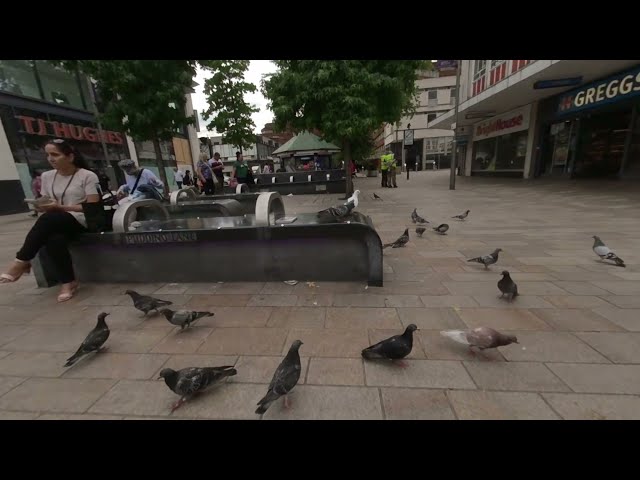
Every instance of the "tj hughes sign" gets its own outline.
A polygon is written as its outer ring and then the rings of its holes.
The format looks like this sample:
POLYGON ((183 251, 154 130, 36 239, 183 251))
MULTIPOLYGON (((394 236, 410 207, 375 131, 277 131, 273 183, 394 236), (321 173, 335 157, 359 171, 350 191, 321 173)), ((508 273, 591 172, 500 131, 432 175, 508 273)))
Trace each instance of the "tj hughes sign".
POLYGON ((43 119, 20 115, 15 117, 19 122, 21 131, 28 134, 47 136, 52 136, 83 141, 89 141, 98 143, 102 141, 106 143, 120 145, 124 144, 124 139, 122 133, 113 131, 103 130, 101 131, 95 128, 70 124, 54 121, 47 121, 43 119))
POLYGON ((615 75, 603 80, 591 83, 579 88, 559 96, 557 111, 559 115, 576 112, 616 102, 640 94, 640 67, 637 67, 632 70, 615 75))
POLYGON ((517 109, 474 125, 474 141, 495 137, 528 129, 531 109, 530 105, 517 109))

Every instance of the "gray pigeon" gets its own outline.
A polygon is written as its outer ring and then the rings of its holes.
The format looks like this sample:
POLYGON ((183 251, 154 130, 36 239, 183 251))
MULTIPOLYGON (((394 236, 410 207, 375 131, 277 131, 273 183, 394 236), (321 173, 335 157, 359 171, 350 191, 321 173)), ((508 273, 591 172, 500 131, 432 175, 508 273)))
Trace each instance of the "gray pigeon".
POLYGON ((330 207, 327 209, 317 212, 317 217, 324 221, 329 221, 336 220, 340 221, 344 219, 350 215, 352 211, 356 206, 354 201, 350 199, 351 200, 343 205, 340 205, 336 207, 330 207))
POLYGON ((151 311, 154 310, 158 311, 159 308, 168 305, 170 305, 174 302, 157 299, 149 296, 142 295, 132 290, 126 290, 125 293, 131 297, 135 308, 141 311, 146 315, 151 311))
POLYGON ((506 335, 488 327, 477 327, 479 328, 464 330, 456 330, 440 331, 441 335, 449 338, 460 344, 468 345, 471 353, 475 353, 472 348, 475 347, 481 350, 489 349, 508 345, 512 343, 519 343, 516 336, 510 335, 506 335))
POLYGON ((470 212, 470 210, 467 210, 462 214, 451 217, 452 218, 458 219, 461 220, 465 220, 470 212))
POLYGON ((374 192, 373 195, 374 199, 377 199, 382 200, 382 197, 381 197, 374 192))
POLYGON ((501 299, 506 294, 511 302, 515 297, 519 295, 517 286, 510 276, 509 272, 505 270, 502 272, 503 278, 498 281, 497 285, 502 294, 501 299))
POLYGON ((193 323, 201 318, 214 316, 214 313, 208 312, 199 312, 195 311, 183 310, 173 311, 167 308, 165 308, 160 310, 160 311, 171 324, 178 326, 180 326, 182 331, 186 327, 190 327, 192 322, 193 323))
POLYGON ((194 395, 203 392, 223 380, 224 378, 236 375, 238 371, 232 366, 223 366, 219 367, 192 367, 186 368, 176 371, 170 368, 164 368, 159 374, 159 378, 164 378, 166 385, 175 393, 182 397, 172 405, 171 413, 177 409, 190 398, 194 395))
MULTIPOLYGON (((400 360, 411 353, 413 344, 413 332, 419 328, 414 324, 409 324, 402 334, 393 336, 368 347, 361 352, 362 357, 366 359, 381 359, 400 360)), ((400 366, 404 367, 408 366, 403 362, 397 362, 400 366)))
POLYGON ((415 230, 418 235, 418 236, 422 237, 423 234, 426 230, 426 228, 422 227, 417 227, 416 230, 415 230))
POLYGON ((402 236, 399 237, 396 241, 386 244, 384 244, 382 248, 386 248, 390 246, 394 248, 404 247, 408 242, 409 240, 409 236, 408 227, 404 232, 402 236))
POLYGON ((98 315, 98 320, 95 327, 87 336, 78 349, 75 354, 68 358, 64 366, 64 367, 68 367, 77 362, 80 358, 89 353, 99 350, 109 337, 110 331, 105 321, 106 316, 110 314, 103 312, 98 315))
POLYGON ((626 268, 625 262, 606 246, 598 236, 593 236, 594 239, 593 250, 601 259, 606 260, 610 260, 614 261, 616 265, 626 268))
POLYGON ((420 223, 422 224, 429 223, 429 222, 420 216, 417 212, 417 208, 414 208, 414 210, 411 214, 411 218, 413 223, 420 223))
POLYGON ((494 264, 498 261, 499 253, 503 250, 500 248, 496 248, 494 252, 488 255, 477 257, 467 260, 469 262, 476 262, 484 265, 487 270, 488 266, 494 264))
POLYGON ((258 407, 254 413, 261 414, 265 413, 272 403, 282 396, 284 396, 284 402, 285 408, 289 408, 288 394, 296 385, 299 379, 301 372, 301 365, 299 349, 303 342, 299 340, 295 340, 292 344, 287 354, 276 370, 270 384, 266 395, 257 403, 258 407))
POLYGON ((442 235, 445 235, 449 228, 449 225, 447 224, 442 224, 438 226, 433 228, 433 230, 442 235))

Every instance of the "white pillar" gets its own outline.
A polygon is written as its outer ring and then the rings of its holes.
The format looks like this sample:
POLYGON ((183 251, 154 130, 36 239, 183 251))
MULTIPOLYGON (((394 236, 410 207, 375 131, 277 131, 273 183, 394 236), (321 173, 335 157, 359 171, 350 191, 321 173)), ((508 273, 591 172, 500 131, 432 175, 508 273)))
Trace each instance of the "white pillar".
POLYGON ((538 102, 534 102, 531 107, 529 126, 527 141, 526 154, 525 158, 524 167, 523 178, 529 178, 531 171, 531 163, 534 156, 533 148, 534 144, 535 131, 537 119, 538 107, 538 102))

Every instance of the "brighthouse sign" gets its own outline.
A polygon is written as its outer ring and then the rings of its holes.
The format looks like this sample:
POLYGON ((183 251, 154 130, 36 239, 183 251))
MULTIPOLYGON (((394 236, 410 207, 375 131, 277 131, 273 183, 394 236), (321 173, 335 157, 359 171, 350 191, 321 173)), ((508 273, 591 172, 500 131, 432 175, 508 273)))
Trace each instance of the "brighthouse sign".
POLYGON ((636 96, 640 94, 640 67, 637 67, 632 70, 589 84, 564 94, 559 97, 557 113, 561 115, 580 111, 601 106, 623 100, 627 98, 636 96))
POLYGON ((525 130, 529 129, 529 122, 531 109, 531 105, 527 105, 496 117, 481 122, 474 125, 473 130, 474 141, 485 139, 525 130))

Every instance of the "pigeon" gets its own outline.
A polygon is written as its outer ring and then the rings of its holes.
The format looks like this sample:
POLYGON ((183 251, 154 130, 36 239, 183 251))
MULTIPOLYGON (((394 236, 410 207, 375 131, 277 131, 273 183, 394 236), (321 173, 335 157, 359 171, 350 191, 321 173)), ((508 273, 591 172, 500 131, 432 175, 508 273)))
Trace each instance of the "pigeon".
POLYGON ((417 214, 417 208, 414 208, 414 210, 411 214, 411 218, 413 223, 420 223, 422 224, 429 223, 429 222, 417 214))
POLYGON ((132 290, 128 290, 124 292, 131 297, 133 301, 135 308, 141 311, 146 315, 151 311, 154 310, 158 311, 160 307, 172 304, 174 302, 157 299, 149 296, 141 295, 136 292, 132 290))
POLYGON ((382 248, 386 248, 390 246, 394 248, 404 247, 408 242, 409 240, 409 236, 408 227, 404 232, 402 236, 401 236, 395 241, 391 243, 385 244, 384 244, 382 248))
POLYGON ((178 326, 180 326, 182 331, 185 327, 190 327, 192 323, 204 317, 210 317, 215 315, 210 312, 198 312, 194 311, 184 310, 173 311, 167 308, 165 308, 160 310, 160 311, 171 324, 178 326))
POLYGON ((355 202, 350 200, 346 204, 335 207, 330 207, 317 213, 317 217, 324 220, 341 220, 345 218, 350 215, 351 211, 355 208, 355 202))
POLYGON ((499 252, 503 251, 501 248, 496 248, 494 252, 488 255, 477 257, 467 260, 469 262, 475 262, 483 264, 485 267, 485 269, 488 269, 488 266, 494 264, 498 261, 499 252))
POLYGON ((68 358, 64 366, 65 367, 71 366, 75 363, 82 357, 87 354, 99 350, 109 337, 110 331, 105 321, 106 316, 110 314, 103 312, 98 315, 98 320, 96 326, 87 336, 78 349, 75 354, 68 358))
POLYGON ((517 285, 512 279, 509 272, 505 270, 502 272, 503 278, 498 281, 497 285, 502 294, 501 298, 506 294, 511 302, 515 297, 519 295, 517 285))
POLYGON ((416 230, 415 230, 418 235, 418 236, 422 237, 423 234, 426 230, 426 228, 422 227, 417 227, 416 230))
POLYGON ((470 212, 470 210, 467 210, 462 214, 451 217, 452 218, 458 219, 461 220, 465 220, 470 212))
POLYGON ((433 230, 442 235, 445 235, 449 228, 449 225, 447 224, 442 224, 438 226, 433 228, 433 230))
POLYGON ((292 344, 287 354, 276 370, 270 384, 266 395, 257 403, 258 407, 254 413, 261 414, 265 413, 272 403, 282 396, 284 396, 284 402, 285 408, 289 408, 288 394, 296 385, 300 377, 301 371, 301 363, 299 353, 299 349, 303 342, 299 340, 295 340, 292 344))
POLYGON ((616 265, 621 267, 626 268, 625 262, 606 246, 598 236, 593 236, 594 239, 593 250, 601 259, 606 260, 610 260, 614 261, 616 265))
MULTIPOLYGON (((390 337, 364 349, 361 353, 362 357, 366 359, 376 359, 378 358, 394 360, 400 360, 411 353, 413 344, 413 332, 418 329, 415 324, 411 324, 406 327, 404 333, 390 337)), ((397 364, 404 367, 408 366, 403 362, 397 364)))
POLYGON ((374 192, 373 195, 374 199, 377 199, 382 200, 382 197, 381 197, 374 192))
POLYGON ((475 354, 473 346, 481 350, 489 349, 508 345, 512 343, 519 343, 516 336, 510 335, 506 335, 488 327, 478 327, 478 328, 466 330, 456 330, 440 331, 441 335, 450 338, 456 342, 469 346, 470 353, 475 354))
POLYGON ((219 367, 192 367, 186 368, 176 371, 170 368, 165 368, 160 371, 158 379, 164 378, 166 385, 175 393, 182 397, 172 405, 171 413, 177 409, 190 398, 194 395, 203 392, 223 380, 224 378, 236 375, 238 371, 232 366, 223 366, 219 367))
POLYGON ((357 208, 359 203, 358 195, 360 194, 360 190, 355 190, 352 196, 348 198, 344 205, 347 205, 348 203, 352 203, 354 204, 354 208, 357 208))

